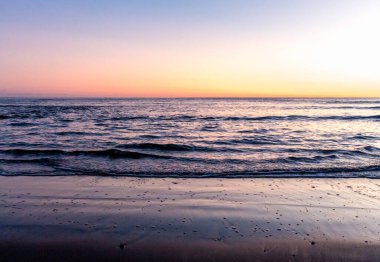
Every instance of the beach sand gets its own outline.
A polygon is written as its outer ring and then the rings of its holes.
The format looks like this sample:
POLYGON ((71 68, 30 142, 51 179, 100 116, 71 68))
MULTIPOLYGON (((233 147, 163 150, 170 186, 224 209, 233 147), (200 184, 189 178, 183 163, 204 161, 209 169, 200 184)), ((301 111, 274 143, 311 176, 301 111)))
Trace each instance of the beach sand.
POLYGON ((87 177, 0 177, 0 261, 380 261, 380 180, 360 179, 272 179, 268 178, 248 179, 187 179, 87 177))

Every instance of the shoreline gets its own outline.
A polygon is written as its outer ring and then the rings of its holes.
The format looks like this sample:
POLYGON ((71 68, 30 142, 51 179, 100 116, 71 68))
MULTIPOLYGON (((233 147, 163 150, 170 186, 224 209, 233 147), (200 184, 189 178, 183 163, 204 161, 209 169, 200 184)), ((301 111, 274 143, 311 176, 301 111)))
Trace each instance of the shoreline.
POLYGON ((107 261, 163 261, 250 261, 254 260, 265 261, 364 261, 380 259, 380 180, 361 178, 217 178, 192 179, 188 178, 77 177, 0 177, 0 257, 0 261, 107 261))

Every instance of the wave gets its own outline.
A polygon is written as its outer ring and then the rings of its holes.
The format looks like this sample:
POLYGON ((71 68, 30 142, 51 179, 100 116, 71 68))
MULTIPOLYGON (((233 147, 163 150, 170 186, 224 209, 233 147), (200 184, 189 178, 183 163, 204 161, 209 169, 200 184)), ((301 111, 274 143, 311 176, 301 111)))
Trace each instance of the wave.
POLYGON ((378 99, 363 99, 365 100, 357 99, 340 99, 336 100, 332 99, 327 99, 320 102, 327 104, 380 104, 380 100, 378 99))
MULTIPOLYGON (((166 116, 162 115, 158 116, 138 115, 111 116, 106 114, 100 116, 96 115, 92 116, 97 123, 101 123, 107 121, 111 121, 115 122, 122 121, 134 121, 138 120, 145 121, 182 121, 186 122, 199 121, 205 121, 209 124, 202 126, 205 130, 218 128, 215 122, 210 124, 210 122, 231 121, 308 121, 323 121, 330 120, 343 121, 366 120, 380 120, 380 115, 328 115, 324 116, 302 115, 278 115, 256 116, 208 116, 186 115, 180 115, 166 116)), ((82 117, 77 116, 77 119, 68 119, 64 113, 77 113, 79 112, 74 110, 67 112, 61 109, 56 109, 56 111, 43 110, 37 111, 30 111, 23 113, 0 114, 0 120, 13 119, 35 119, 53 117, 51 116, 58 117, 58 121, 68 122, 78 120, 82 117)), ((81 112, 83 115, 89 108, 81 112)), ((95 111, 94 107, 93 111, 95 111)))
POLYGON ((340 120, 344 121, 361 120, 380 120, 380 115, 364 115, 366 116, 358 115, 351 115, 353 116, 346 115, 338 116, 340 115, 326 116, 318 116, 298 115, 294 115, 274 116, 276 115, 268 116, 249 117, 245 116, 233 116, 227 117, 217 116, 191 116, 186 115, 182 116, 178 116, 172 117, 161 116, 156 119, 159 120, 192 120, 197 121, 195 120, 206 121, 310 121, 333 120, 340 120))
POLYGON ((286 143, 278 139, 267 137, 252 137, 254 138, 249 138, 235 139, 224 141, 217 141, 214 143, 219 144, 225 144, 229 145, 234 144, 238 144, 257 145, 283 145, 286 143))
POLYGON ((94 170, 82 168, 62 167, 56 166, 54 172, 37 172, 27 173, 23 172, 19 173, 7 173, 0 171, 0 176, 74 176, 84 176, 107 177, 131 177, 154 178, 226 178, 230 179, 241 178, 246 178, 250 179, 259 178, 363 178, 380 179, 380 165, 366 165, 368 166, 354 167, 338 167, 316 168, 272 169, 250 170, 246 170, 214 171, 209 172, 205 171, 135 171, 131 170, 119 171, 115 170, 111 171, 99 170, 94 170))
POLYGON ((362 110, 360 109, 365 110, 367 110, 380 109, 380 106, 345 106, 329 107, 324 107, 320 108, 317 106, 315 106, 314 109, 349 109, 362 110))
POLYGON ((349 150, 341 149, 310 149, 296 148, 294 149, 290 148, 281 150, 277 150, 277 153, 281 152, 288 153, 293 153, 318 154, 322 154, 322 156, 336 155, 351 156, 380 157, 380 155, 376 154, 373 154, 373 152, 379 152, 380 150, 379 148, 372 146, 366 146, 362 148, 353 149, 349 150))
POLYGON ((378 137, 367 135, 357 134, 357 135, 350 137, 347 139, 358 140, 374 140, 378 139, 378 137))
MULTIPOLYGON (((298 155, 283 156, 279 155, 272 159, 255 159, 243 158, 231 159, 232 154, 224 155, 228 158, 223 158, 171 156, 114 149, 94 150, 78 150, 70 151, 54 149, 14 149, 0 150, 2 156, 0 168, 0 175, 28 175, 29 165, 35 164, 45 166, 53 169, 53 174, 66 175, 120 176, 151 177, 190 177, 195 178, 208 177, 247 178, 266 177, 367 177, 380 178, 380 162, 374 158, 369 162, 367 156, 380 157, 378 154, 370 154, 378 148, 368 146, 360 150, 324 149, 320 150, 304 149, 293 149, 298 155), (96 163, 100 161, 95 157, 114 159, 130 159, 137 162, 109 162, 100 166, 96 163), (367 158, 365 162, 357 161, 351 162, 346 160, 359 155, 367 158), (11 172, 3 168, 11 164, 11 172), (140 163, 139 159, 148 159, 144 164, 140 163), (80 159, 75 157, 87 157, 84 162, 80 159), (348 153, 350 158, 341 156, 348 153), (309 156, 318 152, 319 154, 309 156), (28 169, 24 169, 27 164, 28 169)), ((31 175, 36 175, 35 171, 31 175)))
POLYGON ((0 120, 3 120, 11 118, 9 115, 0 115, 0 120))
POLYGON ((369 166, 355 167, 347 167, 325 168, 295 169, 290 170, 284 169, 279 169, 257 170, 258 171, 248 170, 231 171, 221 172, 148 172, 117 172, 105 174, 107 176, 111 175, 112 176, 141 177, 160 177, 164 178, 168 177, 179 178, 228 178, 232 179, 237 178, 247 178, 251 179, 256 178, 309 178, 355 178, 359 177, 376 179, 380 179, 380 165, 367 165, 369 166))
POLYGON ((372 152, 376 151, 380 151, 380 148, 373 146, 366 146, 363 148, 367 151, 372 152))
POLYGON ((48 158, 33 158, 29 159, 0 159, 0 162, 4 163, 19 164, 36 164, 47 165, 51 166, 56 164, 58 162, 54 159, 48 158))
POLYGON ((99 134, 95 134, 86 132, 76 131, 64 131, 55 133, 56 135, 63 136, 72 136, 89 135, 93 136, 97 135, 101 135, 99 134))
POLYGON ((141 149, 146 149, 164 151, 212 151, 212 149, 207 147, 194 146, 182 144, 176 144, 170 143, 166 144, 150 143, 131 143, 133 144, 128 144, 120 145, 116 146, 119 148, 130 149, 128 148, 141 149))
POLYGON ((317 163, 326 160, 330 160, 339 158, 337 155, 333 154, 325 156, 316 155, 318 156, 309 157, 305 157, 293 156, 282 158, 277 158, 270 162, 274 162, 276 163, 280 162, 285 163, 317 163))
POLYGON ((255 117, 239 116, 232 116, 228 117, 218 116, 206 116, 184 115, 178 116, 127 116, 107 118, 101 120, 121 121, 136 120, 165 121, 183 121, 187 122, 192 121, 206 121, 210 122, 215 121, 310 121, 333 120, 349 121, 356 120, 380 120, 380 115, 368 115, 364 116, 358 115, 347 116, 349 115, 335 116, 318 116, 296 115, 272 116, 259 116, 255 117))
POLYGON ((19 127, 25 127, 38 125, 37 123, 21 122, 17 122, 9 124, 12 126, 19 127))
POLYGON ((313 109, 319 110, 323 109, 324 110, 330 109, 335 110, 340 109, 338 110, 345 109, 366 110, 380 109, 380 106, 338 106, 340 105, 334 106, 327 106, 321 105, 305 106, 296 105, 294 106, 290 106, 282 107, 282 109, 291 110, 298 110, 296 109, 305 110, 311 110, 309 109, 315 110, 313 109))
POLYGON ((310 176, 324 173, 339 177, 342 172, 346 175, 353 172, 379 172, 380 158, 380 134, 376 128, 380 121, 380 100, 345 100, 269 99, 209 100, 150 100, 59 100, 47 102, 46 100, 7 100, 3 102, 0 98, 0 128, 2 137, 0 141, 0 174, 21 174, 25 172, 49 172, 66 175, 72 174, 138 176, 169 176, 212 177, 224 176, 228 177, 285 176, 310 176), (5 106, 1 103, 14 104, 5 106))
POLYGON ((280 121, 284 121, 307 120, 311 121, 328 120, 380 120, 380 115, 360 116, 316 116, 296 115, 289 115, 285 116, 273 116, 251 117, 227 117, 222 120, 229 121, 280 121))
POLYGON ((109 119, 105 118, 104 120, 118 121, 122 121, 137 120, 147 120, 153 117, 147 116, 141 116, 137 115, 139 116, 122 116, 107 118, 109 119))
POLYGON ((171 158, 170 156, 160 155, 145 153, 129 151, 123 151, 116 149, 94 150, 78 150, 74 151, 56 150, 32 149, 9 149, 0 151, 0 153, 10 154, 18 156, 29 155, 37 155, 60 156, 87 156, 98 157, 121 158, 130 158, 134 159, 145 158, 171 158))
MULTIPOLYGON (((125 144, 116 146, 117 148, 126 149, 134 149, 149 150, 173 152, 201 152, 205 153, 212 152, 217 152, 221 153, 222 152, 226 153, 239 152, 245 151, 234 147, 213 147, 213 145, 221 144, 224 145, 230 145, 237 142, 231 141, 216 141, 210 142, 210 146, 200 146, 181 144, 176 144, 170 143, 166 144, 152 143, 137 143, 125 144)), ((175 156, 171 157, 179 160, 198 161, 207 161, 207 159, 201 158, 190 158, 175 156)))
POLYGON ((145 135, 140 135, 139 138, 146 139, 158 139, 162 137, 158 135, 153 135, 147 134, 145 135))
MULTIPOLYGON (((63 156, 88 156, 118 158, 168 158, 186 161, 217 161, 214 159, 210 159, 207 153, 213 152, 226 153, 231 153, 266 152, 275 154, 294 154, 315 155, 311 157, 305 157, 291 156, 284 158, 279 157, 270 160, 276 162, 310 162, 321 161, 325 159, 332 159, 341 156, 350 156, 379 157, 380 148, 373 146, 367 146, 350 150, 342 149, 322 149, 300 148, 282 148, 270 147, 266 148, 254 147, 242 148, 232 146, 237 144, 252 145, 287 145, 283 141, 272 138, 260 137, 262 138, 249 138, 226 140, 209 141, 210 146, 197 146, 181 144, 138 143, 124 144, 118 145, 114 148, 97 150, 71 150, 49 149, 30 149, 20 148, 0 150, 0 154, 9 154, 17 156, 30 155, 63 156), (207 154, 196 158, 178 154, 173 155, 164 155, 151 153, 152 151, 173 152, 202 152, 207 154), (122 149, 153 150, 146 152, 122 150, 122 149), (226 145, 225 147, 215 146, 216 145, 226 145)), ((236 159, 224 158, 219 162, 240 161, 242 160, 236 159)), ((26 143, 21 142, 12 144, 22 146, 31 145, 26 143)), ((242 164, 247 162, 243 159, 242 164)))

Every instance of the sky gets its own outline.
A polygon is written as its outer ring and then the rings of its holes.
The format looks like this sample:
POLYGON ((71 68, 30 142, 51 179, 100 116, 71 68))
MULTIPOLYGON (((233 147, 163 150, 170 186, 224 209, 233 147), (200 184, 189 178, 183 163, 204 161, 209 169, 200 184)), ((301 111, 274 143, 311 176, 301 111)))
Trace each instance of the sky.
POLYGON ((67 97, 380 97, 380 0, 321 0, 317 1, 281 0, 123 0, 69 0, 61 1, 39 0, 0 0, 0 96, 67 97))

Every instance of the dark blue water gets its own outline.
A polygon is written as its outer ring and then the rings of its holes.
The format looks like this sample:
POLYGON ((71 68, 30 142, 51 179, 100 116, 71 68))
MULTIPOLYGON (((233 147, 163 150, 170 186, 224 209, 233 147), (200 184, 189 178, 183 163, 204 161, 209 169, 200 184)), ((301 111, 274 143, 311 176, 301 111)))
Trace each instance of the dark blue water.
POLYGON ((91 175, 95 176, 206 177, 361 177, 380 178, 380 99, 173 99, 4 99, 0 100, 0 175, 7 176, 32 175, 91 175))

